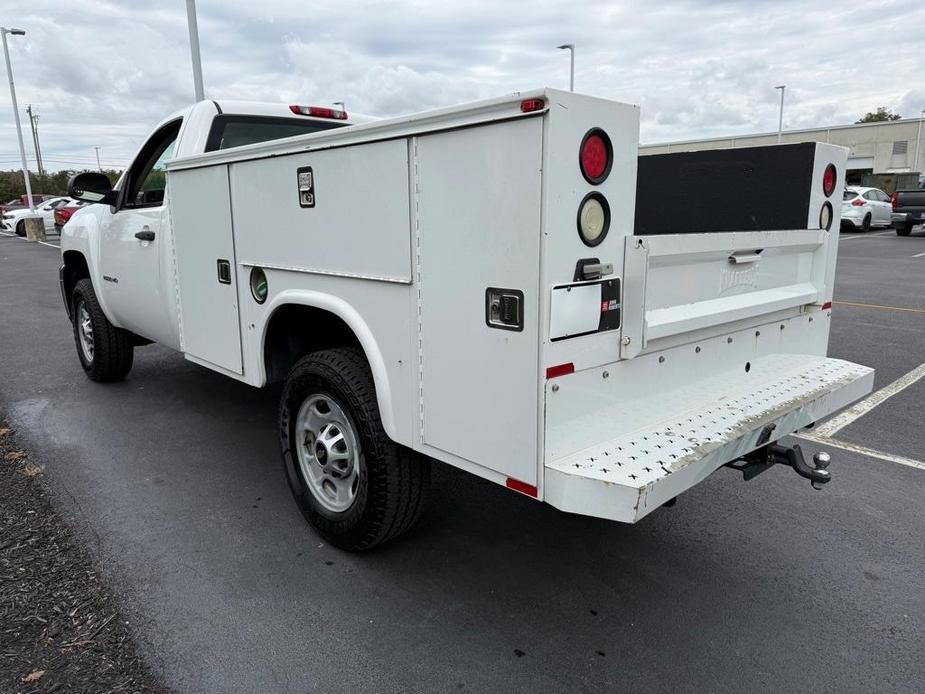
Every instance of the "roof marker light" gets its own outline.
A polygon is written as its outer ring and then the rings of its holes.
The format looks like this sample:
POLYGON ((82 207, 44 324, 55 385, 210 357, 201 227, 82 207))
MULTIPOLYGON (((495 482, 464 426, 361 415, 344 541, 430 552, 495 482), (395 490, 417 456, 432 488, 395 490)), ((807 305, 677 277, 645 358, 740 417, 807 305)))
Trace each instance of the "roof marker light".
POLYGON ((322 118, 340 120, 348 120, 348 113, 344 110, 340 110, 327 107, 311 106, 305 106, 296 104, 292 104, 289 108, 294 114, 322 118))
POLYGON ((545 108, 545 100, 538 98, 526 99, 521 101, 520 108, 522 112, 527 113, 541 110, 545 108))

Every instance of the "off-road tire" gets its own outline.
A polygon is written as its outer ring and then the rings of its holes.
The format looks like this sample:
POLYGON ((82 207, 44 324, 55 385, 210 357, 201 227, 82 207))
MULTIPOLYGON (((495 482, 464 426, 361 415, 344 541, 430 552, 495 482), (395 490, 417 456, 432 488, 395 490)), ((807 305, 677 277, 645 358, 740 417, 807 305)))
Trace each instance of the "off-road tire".
POLYGON ((15 232, 17 236, 22 237, 26 236, 25 224, 24 220, 20 220, 16 226, 15 232))
POLYGON ((347 551, 358 552, 368 550, 394 538, 409 530, 419 518, 430 479, 430 463, 429 459, 389 439, 382 426, 374 384, 368 364, 362 353, 355 349, 338 348, 312 353, 297 361, 287 376, 281 397, 279 415, 279 431, 285 473, 296 502, 307 521, 328 542, 347 551), (300 469, 296 437, 296 420, 301 406, 311 395, 323 393, 333 398, 350 419, 360 443, 361 459, 358 485, 353 505, 341 512, 332 512, 317 501, 300 469))
POLYGON ((861 229, 862 232, 869 232, 871 228, 871 214, 866 214, 862 222, 861 229))
POLYGON ((914 225, 907 223, 901 226, 896 227, 896 231, 897 235, 902 236, 909 236, 911 233, 914 225))
POLYGON ((133 366, 133 347, 132 334, 111 324, 105 315, 98 301, 90 279, 84 278, 77 282, 72 294, 72 323, 76 349, 82 368, 91 380, 99 382, 110 382, 124 379, 133 366), (81 303, 86 307, 93 329, 93 341, 94 351, 92 360, 88 360, 84 354, 79 333, 80 328, 78 314, 81 303))

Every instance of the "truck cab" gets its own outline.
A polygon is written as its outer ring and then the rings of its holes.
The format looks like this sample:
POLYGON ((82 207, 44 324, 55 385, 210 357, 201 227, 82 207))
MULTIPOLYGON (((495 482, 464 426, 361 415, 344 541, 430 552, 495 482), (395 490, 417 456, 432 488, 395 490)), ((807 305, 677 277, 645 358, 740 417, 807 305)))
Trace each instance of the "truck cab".
POLYGON ((371 120, 367 117, 351 117, 344 111, 326 107, 231 101, 200 101, 172 114, 157 124, 113 188, 108 204, 90 205, 63 229, 64 268, 62 274, 62 290, 68 297, 87 265, 96 268, 100 282, 95 285, 98 300, 113 324, 132 333, 139 340, 156 342, 177 350, 181 348, 176 298, 172 280, 172 247, 170 234, 164 233, 171 223, 166 164, 169 160, 262 142, 309 134, 371 120))

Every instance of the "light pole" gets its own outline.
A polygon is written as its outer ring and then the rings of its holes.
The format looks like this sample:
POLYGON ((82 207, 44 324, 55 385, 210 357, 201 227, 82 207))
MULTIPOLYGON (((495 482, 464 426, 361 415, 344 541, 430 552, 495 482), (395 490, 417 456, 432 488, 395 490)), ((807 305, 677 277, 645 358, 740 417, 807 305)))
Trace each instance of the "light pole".
POLYGON ((774 88, 780 90, 780 103, 779 124, 777 142, 779 144, 781 143, 782 133, 783 112, 784 104, 784 96, 786 85, 779 85, 774 88))
POLYGON ((94 147, 95 150, 97 163, 98 165, 98 169, 102 174, 102 169, 100 161, 100 157, 99 155, 100 149, 99 145, 94 147))
POLYGON ((196 102, 204 100, 204 94, 200 53, 197 16, 196 11, 195 0, 187 0, 186 5, 187 5, 188 25, 193 72, 195 97, 196 102))
POLYGON ((918 168, 920 147, 922 132, 922 120, 925 119, 925 109, 923 109, 920 114, 917 134, 913 169, 917 174, 921 174, 918 168))
POLYGON ((32 134, 39 178, 43 179, 45 172, 43 165, 39 140, 38 133, 38 125, 39 115, 33 112, 31 104, 27 105, 26 111, 29 117, 32 134))
POLYGON ((566 49, 570 51, 570 85, 569 90, 574 92, 574 82, 575 48, 574 44, 564 44, 557 47, 559 49, 566 49))
POLYGON ((26 35, 23 29, 0 27, 0 35, 2 35, 2 41, 6 65, 10 88, 11 98, 13 108, 21 158, 22 168, 28 204, 30 211, 34 214, 35 210, 32 196, 30 180, 23 139, 21 125, 15 91, 13 76, 9 54, 7 40, 7 34, 14 35, 26 35))

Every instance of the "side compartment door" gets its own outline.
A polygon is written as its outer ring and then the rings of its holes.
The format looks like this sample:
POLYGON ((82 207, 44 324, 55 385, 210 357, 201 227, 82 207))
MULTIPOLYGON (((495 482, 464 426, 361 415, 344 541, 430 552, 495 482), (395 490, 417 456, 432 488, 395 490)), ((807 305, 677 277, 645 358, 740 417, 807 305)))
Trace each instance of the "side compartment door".
POLYGON ((423 422, 423 443, 532 485, 537 483, 539 299, 538 275, 541 233, 542 119, 531 119, 420 137, 417 141, 417 230, 420 249, 420 290, 423 422))
POLYGON ((243 374, 235 253, 227 166, 212 166, 172 172, 169 180, 179 303, 181 346, 187 356, 236 374, 243 374))

